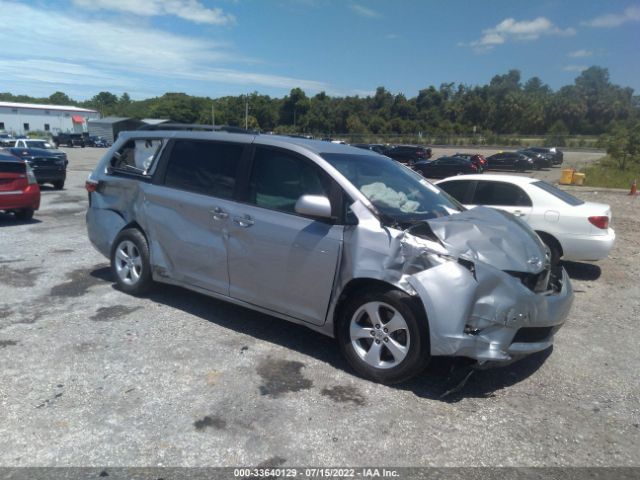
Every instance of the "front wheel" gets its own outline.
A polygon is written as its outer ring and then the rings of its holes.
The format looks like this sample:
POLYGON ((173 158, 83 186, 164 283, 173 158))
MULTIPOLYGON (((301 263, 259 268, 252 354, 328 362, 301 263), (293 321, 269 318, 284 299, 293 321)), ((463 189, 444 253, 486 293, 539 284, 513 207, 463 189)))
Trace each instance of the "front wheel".
POLYGON ((117 237, 114 243, 111 254, 111 266, 112 272, 120 289, 125 292, 134 295, 139 295, 148 291, 152 284, 149 250, 147 241, 143 234, 137 229, 125 229, 117 237))
POLYGON ((407 294, 398 290, 391 289, 386 291, 380 290, 357 294, 347 302, 342 312, 337 331, 337 339, 341 349, 347 360, 356 372, 363 377, 385 384, 395 384, 409 379, 422 371, 426 366, 430 358, 429 332, 427 318, 418 302, 407 294))

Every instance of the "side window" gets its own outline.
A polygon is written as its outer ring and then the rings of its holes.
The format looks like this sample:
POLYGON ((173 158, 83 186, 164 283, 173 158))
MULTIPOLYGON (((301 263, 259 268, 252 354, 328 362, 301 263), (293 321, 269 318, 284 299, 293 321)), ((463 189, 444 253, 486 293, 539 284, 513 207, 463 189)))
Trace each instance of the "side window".
POLYGON ((237 171, 243 151, 243 146, 239 144, 221 143, 209 141, 185 140, 177 140, 173 145, 167 167, 165 179, 166 186, 212 196, 228 199, 233 197, 236 183, 237 171))
POLYGON ((467 190, 468 190, 469 182, 465 181, 451 181, 443 183, 436 185, 450 195, 458 201, 464 203, 467 190))
POLYGON ((532 202, 526 193, 518 186, 502 182, 479 181, 474 196, 473 204, 483 205, 506 206, 531 206, 532 202))
POLYGON ((110 162, 110 168, 112 172, 130 173, 146 175, 154 160, 161 149, 163 142, 161 139, 132 139, 124 144, 114 155, 110 162))
POLYGON ((249 187, 249 202, 261 207, 277 210, 289 213, 295 213, 295 205, 300 196, 307 194, 329 196, 329 187, 328 180, 321 173, 320 169, 311 163, 287 153, 258 147, 255 154, 249 187))

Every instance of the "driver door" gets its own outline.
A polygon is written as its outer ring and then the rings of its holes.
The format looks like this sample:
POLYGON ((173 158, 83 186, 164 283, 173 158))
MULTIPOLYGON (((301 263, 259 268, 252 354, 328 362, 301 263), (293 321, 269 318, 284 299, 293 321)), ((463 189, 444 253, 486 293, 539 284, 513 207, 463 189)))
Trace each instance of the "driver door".
POLYGON ((318 325, 324 323, 339 259, 343 237, 343 226, 296 214, 295 203, 303 194, 329 196, 331 180, 320 168, 311 161, 286 151, 257 146, 248 183, 246 202, 236 204, 230 212, 228 259, 230 295, 240 300, 318 325))

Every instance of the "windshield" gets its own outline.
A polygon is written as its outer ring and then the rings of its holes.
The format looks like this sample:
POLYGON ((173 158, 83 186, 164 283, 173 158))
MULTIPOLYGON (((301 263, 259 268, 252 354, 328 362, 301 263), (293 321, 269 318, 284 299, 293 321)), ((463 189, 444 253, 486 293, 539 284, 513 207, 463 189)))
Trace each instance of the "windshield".
POLYGON ((542 181, 538 181, 531 184, 549 193, 568 204, 573 206, 577 206, 585 203, 583 200, 579 199, 565 191, 561 190, 554 186, 546 182, 542 181))
POLYGON ((378 156, 328 153, 319 154, 341 173, 368 198, 382 216, 381 220, 393 226, 399 225, 404 227, 420 221, 448 215, 462 211, 464 207, 443 191, 434 186, 421 176, 407 167, 385 157, 378 156))
POLYGON ((33 141, 29 140, 31 141, 27 141, 27 146, 31 148, 50 149, 52 148, 52 145, 44 141, 33 141))

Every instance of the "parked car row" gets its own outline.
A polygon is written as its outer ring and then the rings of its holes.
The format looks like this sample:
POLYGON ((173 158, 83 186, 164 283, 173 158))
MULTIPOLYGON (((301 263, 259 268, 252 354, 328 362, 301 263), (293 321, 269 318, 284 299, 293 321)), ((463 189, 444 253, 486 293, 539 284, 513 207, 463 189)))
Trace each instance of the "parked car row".
POLYGON ((43 139, 25 139, 16 139, 13 145, 0 151, 6 157, 11 156, 21 160, 26 163, 35 177, 38 184, 51 183, 55 189, 63 189, 66 179, 66 173, 68 162, 67 156, 65 152, 58 150, 51 144, 43 139))
POLYGON ((401 163, 411 166, 417 162, 430 159, 432 155, 432 150, 429 148, 424 146, 408 145, 395 145, 373 144, 352 144, 352 146, 359 148, 373 151, 389 157, 401 163))
POLYGON ((486 170, 514 170, 518 171, 537 170, 561 164, 563 160, 563 153, 555 148, 532 147, 512 152, 500 152, 486 158, 478 153, 458 153, 430 161, 432 154, 431 149, 423 146, 407 145, 359 144, 351 144, 355 147, 373 151, 389 157, 406 165, 430 178, 441 178, 452 175, 471 174, 481 173, 486 170))

